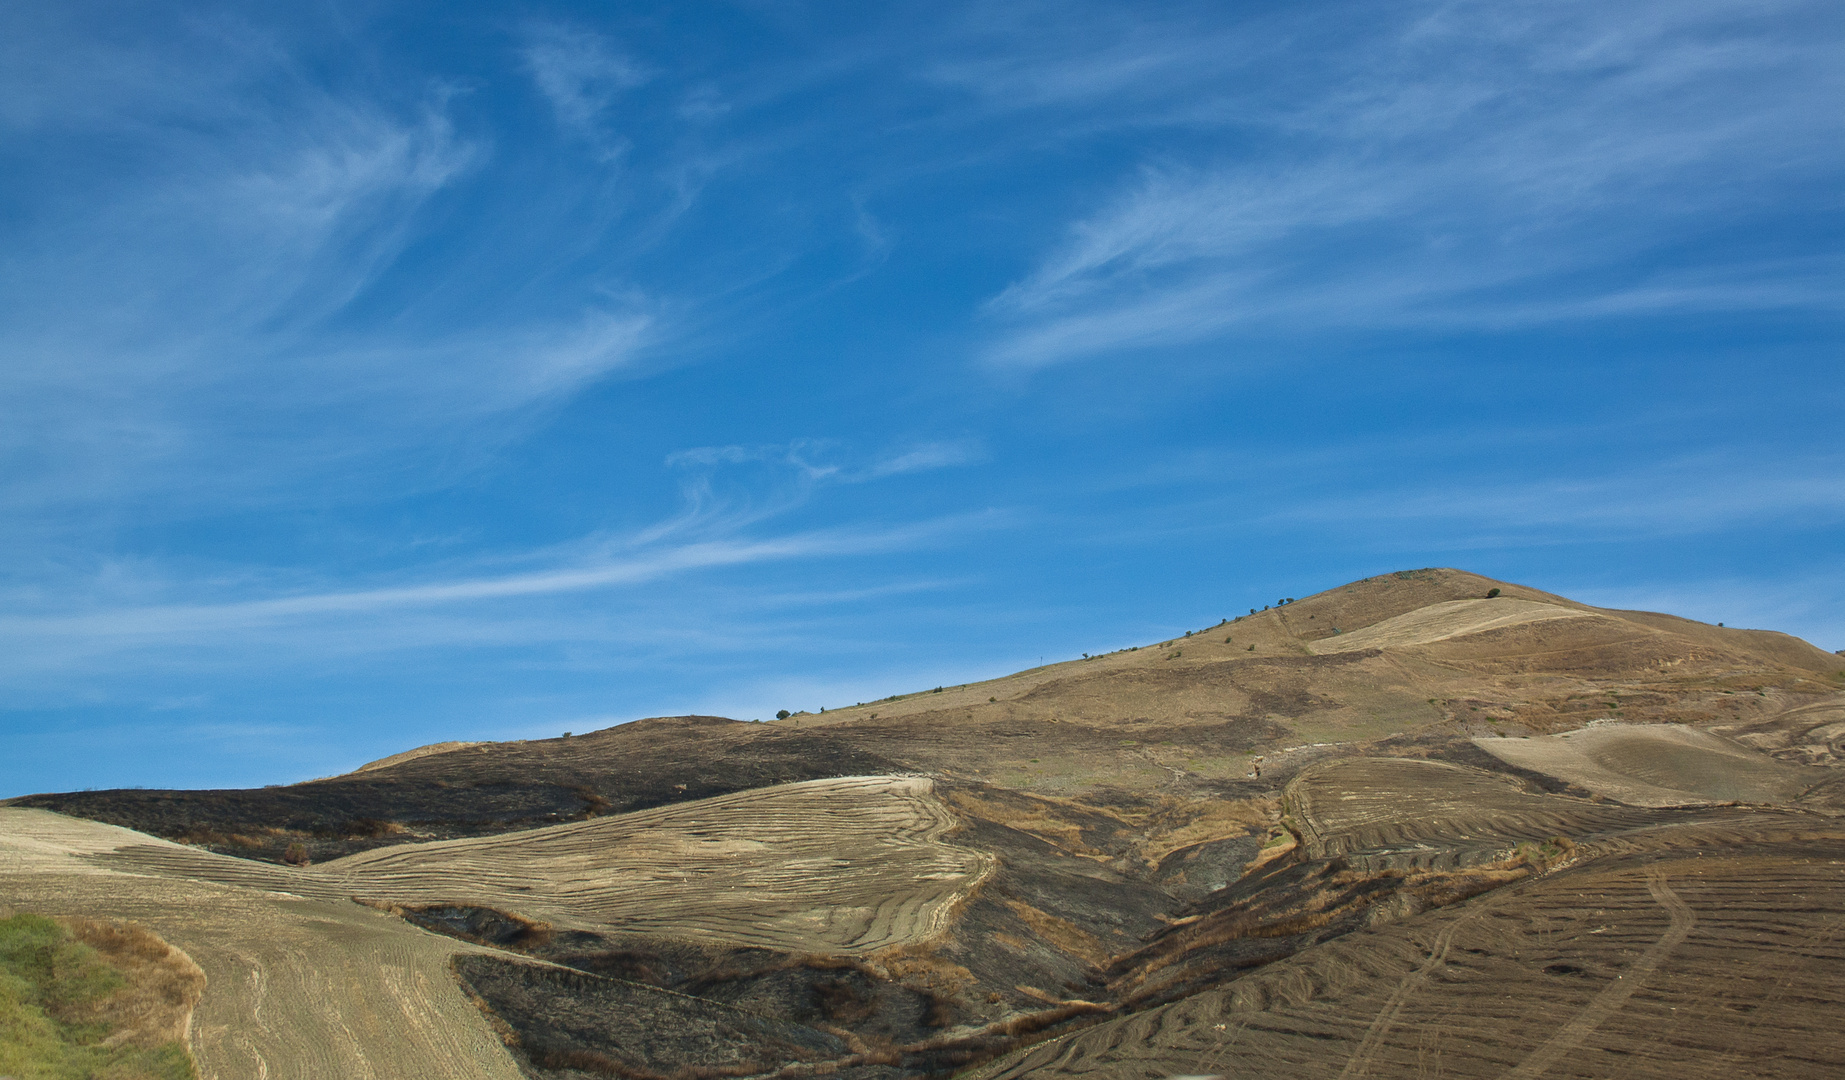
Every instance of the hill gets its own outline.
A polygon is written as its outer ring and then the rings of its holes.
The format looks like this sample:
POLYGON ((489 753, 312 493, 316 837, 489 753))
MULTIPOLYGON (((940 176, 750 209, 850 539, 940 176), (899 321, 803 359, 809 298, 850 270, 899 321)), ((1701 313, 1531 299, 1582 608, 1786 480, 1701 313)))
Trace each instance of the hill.
MULTIPOLYGON (((1775 1075, 1829 1075, 1845 1062, 1845 993, 1818 974, 1836 949, 1827 916, 1845 879, 1812 867, 1845 857, 1845 659, 1780 633, 1713 627, 1661 614, 1600 609, 1510 583, 1439 568, 1375 577, 1132 649, 764 724, 694 716, 647 720, 566 739, 421 747, 323 781, 249 791, 97 791, 16 798, 0 815, 52 812, 120 827, 68 859, 248 908, 258 896, 351 905, 439 945, 487 1024, 527 1076, 914 1075, 952 1071, 1237 1074, 1254 1069, 1349 1075, 1599 1075, 1677 1056, 1677 1073, 1728 1075, 1740 1059, 1699 1046, 1769 1046, 1787 1034, 1730 1003, 1739 987, 1797 987, 1802 1050, 1775 1075), (1473 986, 1496 988, 1492 1039, 1461 1035, 1473 986), (1810 910, 1750 889, 1802 888, 1810 910), (1659 1009, 1697 1014, 1683 1029, 1648 1019, 1659 1009)), ((125 902, 113 877, 102 894, 66 883, 68 914, 112 914, 125 902)), ((24 871, 0 875, 0 887, 52 895, 24 871)), ((181 942, 209 973, 210 947, 181 942)))

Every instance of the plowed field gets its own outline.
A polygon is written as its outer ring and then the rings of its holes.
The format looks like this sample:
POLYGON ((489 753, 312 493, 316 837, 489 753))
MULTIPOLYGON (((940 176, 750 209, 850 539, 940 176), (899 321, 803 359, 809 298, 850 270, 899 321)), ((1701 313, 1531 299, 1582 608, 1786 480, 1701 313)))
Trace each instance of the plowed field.
POLYGON ((474 1004, 461 991, 448 970, 449 958, 472 947, 418 930, 403 921, 351 903, 137 871, 117 851, 167 851, 179 864, 194 856, 232 864, 234 860, 171 845, 131 831, 34 810, 0 809, 0 896, 19 908, 47 914, 130 919, 143 924, 189 954, 207 974, 206 990, 193 1015, 190 1044, 204 1080, 240 1078, 518 1080, 521 1074, 474 1004))
POLYGON ((1285 800, 1312 857, 1345 856, 1350 863, 1372 869, 1453 869, 1502 861, 1522 842, 1541 843, 1560 836, 1575 841, 1660 823, 1660 814, 1637 809, 1526 791, 1512 778, 1450 763, 1390 758, 1352 758, 1316 766, 1302 773, 1287 787, 1285 800))
POLYGON ((932 781, 913 777, 855 777, 789 784, 612 817, 491 837, 401 845, 298 870, 262 864, 146 839, 102 857, 125 869, 330 899, 356 898, 383 904, 489 907, 564 929, 660 934, 795 951, 866 952, 935 934, 945 909, 979 879, 991 860, 978 852, 937 842, 955 821, 932 794, 932 781))
MULTIPOLYGON (((984 1079, 1202 1075, 1321 1078, 1332 1077, 1659 1078, 1666 1080, 1845 1076, 1845 938, 1845 835, 1812 836, 1761 854, 1637 855, 1560 872, 1401 922, 1320 945, 1223 988, 1045 1043, 977 1074, 984 1079)), ((1711 836, 1712 847, 1735 845, 1735 836, 1711 836)))
POLYGON ((467 904, 499 908, 565 928, 665 934, 796 951, 865 952, 926 937, 937 931, 946 908, 979 878, 990 860, 978 852, 937 842, 955 821, 933 795, 931 780, 909 777, 858 777, 784 785, 619 816, 495 837, 400 846, 337 860, 310 872, 351 895, 406 904, 467 904))
POLYGON ((0 897, 24 910, 131 919, 144 923, 196 958, 209 979, 194 1025, 192 1045, 206 1077, 516 1078, 519 1071, 447 969, 453 954, 487 951, 426 932, 350 897, 407 905, 444 904, 495 908, 556 925, 666 934, 799 951, 863 952, 924 937, 938 930, 947 907, 985 873, 990 857, 937 842, 954 823, 922 778, 872 776, 787 785, 616 817, 484 839, 408 845, 300 869, 248 862, 38 810, 0 809, 0 897))

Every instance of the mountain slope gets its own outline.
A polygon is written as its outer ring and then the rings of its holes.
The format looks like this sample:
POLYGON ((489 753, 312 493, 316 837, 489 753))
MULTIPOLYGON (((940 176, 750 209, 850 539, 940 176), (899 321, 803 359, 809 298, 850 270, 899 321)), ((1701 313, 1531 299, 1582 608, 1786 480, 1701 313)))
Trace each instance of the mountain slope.
MULTIPOLYGON (((1648 861, 1677 860, 1668 880, 1695 873, 1698 850, 1724 855, 1723 889, 1784 881, 1786 867, 1845 842, 1845 659, 1786 636, 1602 608, 1452 569, 1385 574, 1141 647, 765 724, 706 717, 657 718, 566 739, 422 747, 329 779, 258 791, 84 792, 12 800, 212 848, 195 867, 163 847, 164 873, 327 899, 348 895, 470 945, 458 972, 529 1077, 839 1074, 869 1080, 942 1072, 1010 1054, 1000 1072, 1208 1073, 1245 1052, 1167 1023, 1246 1025, 1248 1054, 1281 1054, 1312 1074, 1405 1075, 1444 1052, 1456 1073, 1597 1062, 1593 1030, 1625 1031, 1605 1052, 1670 1054, 1645 1021, 1643 993, 1612 1002, 1624 959, 1655 947, 1639 939, 1611 952, 1587 929, 1551 965, 1583 976, 1550 1006, 1523 960, 1534 946, 1503 918, 1569 923, 1614 908, 1684 936, 1650 962, 1689 1008, 1728 1008, 1702 959, 1679 971, 1678 946, 1718 949, 1746 982, 1825 960, 1831 939, 1818 924, 1776 945, 1745 939, 1693 888, 1681 909, 1649 897, 1648 861), (1503 1038, 1466 1053, 1401 1043, 1428 987, 1427 1023, 1456 1024, 1436 983, 1479 976, 1508 991, 1503 1038), (915 791, 933 808, 922 847, 883 842, 865 793, 915 791), (1582 1034, 1567 1046, 1538 1037, 1546 1023, 1582 1034), (1371 1027, 1313 1011, 1321 995, 1371 1027), (301 871, 274 866, 291 848, 317 865, 301 871), (733 1034, 659 1040, 665 1028, 733 1034), (1027 1048, 1047 1037, 1065 1048, 1049 1058, 1027 1048), (1453 947, 1498 959, 1461 962, 1453 947)), ((1836 1057, 1845 992, 1803 985, 1802 1021, 1819 1064, 1836 1057)))

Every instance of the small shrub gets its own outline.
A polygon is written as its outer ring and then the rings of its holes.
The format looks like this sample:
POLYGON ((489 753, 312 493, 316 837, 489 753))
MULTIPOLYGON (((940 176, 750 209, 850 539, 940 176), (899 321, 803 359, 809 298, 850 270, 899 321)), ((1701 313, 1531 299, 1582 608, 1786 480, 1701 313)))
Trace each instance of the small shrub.
POLYGON ((1495 598, 1501 595, 1501 590, 1495 586, 1486 593, 1486 598, 1495 598))
POLYGON ((788 718, 792 715, 789 710, 783 709, 777 711, 776 715, 776 719, 780 720, 784 720, 788 718))

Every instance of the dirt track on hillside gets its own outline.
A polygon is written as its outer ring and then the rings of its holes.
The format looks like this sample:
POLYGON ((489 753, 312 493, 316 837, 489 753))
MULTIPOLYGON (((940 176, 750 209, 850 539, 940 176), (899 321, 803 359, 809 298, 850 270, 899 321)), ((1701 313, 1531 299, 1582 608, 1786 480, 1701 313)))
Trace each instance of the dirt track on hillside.
POLYGON ((949 906, 987 872, 989 857, 937 842, 955 822, 922 778, 862 777, 783 786, 629 815, 491 838, 401 846, 303 870, 253 863, 39 810, 0 808, 0 898, 26 911, 137 920, 194 956, 209 978, 191 1040, 205 1077, 516 1078, 518 1070, 448 970, 451 955, 485 950, 426 932, 352 897, 388 905, 450 904, 491 907, 563 926, 589 926, 818 952, 866 952, 936 933, 949 906))
POLYGON ((1350 632, 1312 642, 1310 647, 1315 653, 1326 654, 1427 644, 1451 638, 1537 622, 1568 619, 1601 619, 1594 613, 1538 601, 1502 597, 1491 599, 1466 599, 1432 604, 1350 632))
MULTIPOLYGON (((1552 875, 1309 950, 1225 987, 1047 1042, 974 1074, 980 1080, 1208 1075, 1317 1078, 1379 1076, 1534 1078, 1658 1077, 1662 1080, 1829 1077, 1845 1074, 1845 1035, 1837 1025, 1845 1000, 1837 975, 1845 958, 1845 835, 1812 836, 1776 852, 1681 857, 1633 856, 1552 875)), ((1736 837, 1711 835, 1712 846, 1736 844, 1736 837)))
POLYGON ((119 849, 171 848, 178 856, 207 855, 125 830, 41 811, 0 808, 0 897, 18 908, 47 914, 129 919, 144 924, 190 955, 207 974, 206 990, 194 1014, 190 1044, 204 1080, 239 1080, 243 1078, 375 1080, 519 1080, 520 1073, 482 1016, 449 974, 449 957, 472 948, 344 900, 310 898, 248 887, 152 875, 132 868, 111 854, 119 849))
POLYGON ((981 853, 937 842, 955 823, 924 777, 853 777, 783 785, 630 814, 491 837, 396 846, 298 870, 158 842, 128 847, 105 858, 138 871, 288 892, 331 900, 351 897, 383 905, 487 907, 562 929, 658 934, 793 951, 858 953, 926 938, 939 930, 943 912, 983 876, 991 860, 981 853))

